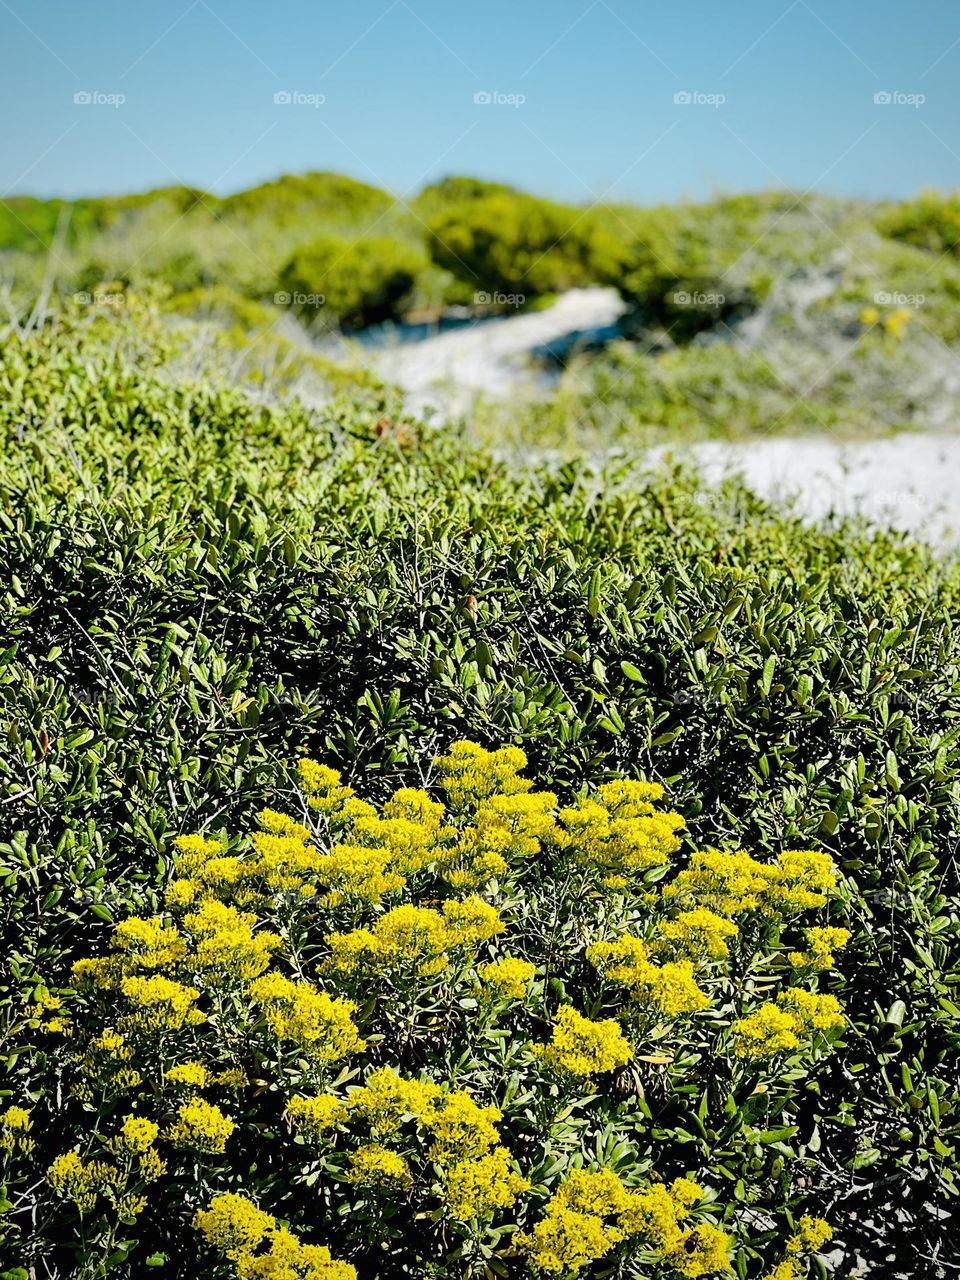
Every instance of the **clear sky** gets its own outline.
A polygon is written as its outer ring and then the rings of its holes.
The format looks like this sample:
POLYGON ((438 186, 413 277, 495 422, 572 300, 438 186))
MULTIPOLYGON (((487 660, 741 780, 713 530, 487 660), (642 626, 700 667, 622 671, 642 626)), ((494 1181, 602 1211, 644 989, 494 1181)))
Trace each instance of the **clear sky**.
POLYGON ((960 7, 955 0, 554 0, 168 0, 1 0, 3 146, 0 150, 0 192, 74 195, 141 190, 177 181, 224 193, 288 172, 330 168, 405 194, 449 172, 505 180, 556 198, 655 201, 777 186, 874 196, 911 194, 923 186, 960 186, 960 7))

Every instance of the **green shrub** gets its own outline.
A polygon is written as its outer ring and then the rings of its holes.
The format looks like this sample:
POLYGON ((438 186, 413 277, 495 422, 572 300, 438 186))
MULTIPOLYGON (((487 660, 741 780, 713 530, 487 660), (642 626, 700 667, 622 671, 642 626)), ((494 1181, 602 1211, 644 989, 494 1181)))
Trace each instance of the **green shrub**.
POLYGON ((429 223, 429 250, 434 260, 477 291, 533 296, 596 283, 616 283, 623 263, 623 248, 617 237, 589 214, 519 194, 505 192, 473 198, 439 211, 429 223))
POLYGON ((353 328, 399 317, 424 263, 417 253, 404 244, 385 238, 373 238, 350 241, 327 235, 317 239, 297 251, 283 269, 279 281, 291 304, 306 318, 353 328))
MULTIPOLYGON (((379 803, 397 787, 422 785, 423 762, 456 738, 523 747, 534 774, 565 798, 622 772, 664 782, 690 833, 676 866, 695 848, 745 849, 766 864, 790 848, 829 853, 842 874, 832 918, 852 934, 827 982, 847 1016, 842 1047, 791 1082, 790 1121, 763 1127, 750 1113, 719 1119, 709 1082, 677 1098, 662 1121, 680 1168, 720 1168, 735 1136, 732 1172, 746 1159, 769 1181, 761 1213, 783 1224, 802 1204, 834 1223, 843 1272, 859 1255, 884 1275, 944 1248, 941 1212, 955 1206, 958 1130, 958 875, 952 851, 960 801, 959 569, 906 540, 849 526, 810 530, 733 486, 705 493, 695 477, 618 465, 509 465, 452 428, 427 433, 375 395, 314 410, 247 395, 233 374, 177 377, 177 335, 133 298, 121 308, 71 311, 0 349, 0 536, 8 633, 0 657, 0 913, 6 946, 0 989, 8 1104, 47 1107, 50 1042, 34 1034, 38 1003, 70 992, 72 962, 104 955, 119 920, 156 913, 169 879, 175 838, 198 827, 211 837, 250 829, 259 810, 295 804, 287 763, 304 752, 331 763, 379 803)), ((274 1175, 279 1126, 240 1150, 247 1190, 274 1175)), ((588 1128, 583 1161, 617 1165, 619 1148, 588 1128)), ((35 1126, 52 1161, 76 1132, 59 1122, 35 1126)), ((33 1212, 18 1183, 4 1230, 22 1232, 33 1212)), ((738 1177, 723 1177, 718 1204, 738 1206, 738 1177)), ((670 1144, 653 1127, 636 1129, 642 1142, 670 1144)), ((616 1105, 606 1086, 596 1106, 616 1105)))
POLYGON ((880 230, 886 235, 937 255, 960 255, 960 194, 952 193, 946 196, 934 191, 925 191, 913 201, 895 205, 881 216, 878 223, 880 230))
POLYGON ((194 1227, 250 1280, 289 1253, 328 1280, 484 1268, 492 1274, 572 1274, 595 1260, 637 1277, 652 1254, 670 1275, 702 1277, 786 1252, 797 1280, 831 1229, 790 1204, 759 1230, 743 1229, 728 1191, 736 1183, 741 1207, 770 1209, 802 1104, 845 1023, 837 998, 817 991, 850 931, 812 924, 837 897, 837 873, 828 855, 786 851, 769 864, 740 853, 698 853, 677 872, 682 817, 661 809, 662 786, 620 777, 561 803, 523 777, 524 754, 461 742, 436 761, 441 789, 400 789, 377 811, 327 766, 302 758, 293 816, 267 808, 249 842, 186 834, 177 840, 162 914, 121 918, 106 956, 76 962, 68 999, 40 995, 29 1031, 46 1045, 37 1106, 0 1111, 0 1148, 13 1194, 36 1197, 43 1226, 19 1241, 26 1255, 98 1274, 114 1261, 160 1256, 178 1271, 195 1255, 194 1227), (722 1158, 712 1157, 695 1139, 722 1130, 722 1158))

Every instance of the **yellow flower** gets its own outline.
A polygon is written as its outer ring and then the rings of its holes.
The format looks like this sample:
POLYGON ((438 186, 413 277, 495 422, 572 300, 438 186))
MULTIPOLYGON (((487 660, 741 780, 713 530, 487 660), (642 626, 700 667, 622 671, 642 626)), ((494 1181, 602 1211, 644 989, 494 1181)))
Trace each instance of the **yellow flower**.
POLYGON ((682 1276, 694 1278, 729 1270, 729 1253, 730 1238, 726 1233, 710 1224, 703 1223, 683 1233, 677 1245, 665 1258, 666 1263, 682 1276))
POLYGON ((191 1089, 200 1090, 206 1087, 210 1082, 210 1074, 207 1068, 200 1062, 189 1060, 171 1067, 165 1074, 164 1078, 170 1083, 191 1089))
POLYGON ((351 1001, 333 998, 306 982, 294 982, 272 971, 255 980, 249 987, 250 996, 262 1007, 267 1024, 279 1042, 291 1042, 309 1054, 315 1061, 332 1065, 365 1047, 352 1017, 356 1007, 351 1001))
POLYGON ((495 1126, 502 1118, 500 1111, 494 1106, 480 1107, 466 1090, 457 1090, 446 1094, 440 1103, 422 1117, 421 1123, 432 1134, 433 1142, 429 1151, 429 1158, 438 1164, 446 1165, 480 1157, 499 1142, 499 1134, 495 1126))
POLYGON ((403 1078, 387 1067, 376 1070, 369 1075, 365 1086, 354 1090, 347 1096, 346 1105, 349 1111, 358 1113, 365 1119, 374 1133, 383 1137, 394 1136, 406 1118, 413 1118, 419 1123, 426 1123, 433 1113, 442 1095, 439 1087, 435 1083, 403 1078))
POLYGON ((693 963, 689 960, 669 961, 661 966, 650 962, 648 946, 643 940, 623 933, 617 940, 590 945, 586 952, 587 959, 608 979, 627 987, 635 1000, 665 1016, 671 1017, 707 1008, 709 999, 695 982, 693 963))
POLYGON ((497 1210, 511 1207, 519 1195, 530 1188, 530 1182, 511 1171, 509 1154, 504 1147, 497 1147, 486 1155, 456 1164, 447 1170, 444 1181, 445 1196, 452 1218, 462 1221, 488 1217, 497 1210))
POLYGON ((402 1156, 378 1144, 369 1144, 359 1148, 351 1154, 349 1161, 350 1167, 348 1180, 360 1186, 369 1187, 411 1188, 413 1180, 408 1163, 402 1156))
POLYGON ((236 1267, 238 1280, 357 1280, 355 1269, 349 1264, 334 1260, 325 1246, 304 1245, 290 1230, 278 1226, 274 1218, 257 1207, 245 1196, 234 1193, 224 1193, 214 1197, 207 1209, 197 1212, 193 1222, 211 1245, 236 1267), (264 1244, 269 1246, 266 1252, 261 1251, 264 1244))
POLYGON ((12 1105, 0 1116, 0 1126, 8 1130, 26 1132, 32 1128, 31 1114, 29 1110, 20 1106, 12 1105))
POLYGON ((216 1106, 197 1096, 179 1106, 176 1121, 167 1129, 166 1136, 174 1146, 210 1153, 222 1153, 235 1127, 234 1123, 216 1106))
POLYGON ((681 912, 673 919, 663 921, 657 927, 658 947, 695 960, 712 959, 722 959, 729 955, 728 939, 738 936, 738 927, 732 922, 703 907, 681 912))
POLYGON ((286 1112, 299 1133, 311 1140, 315 1140, 328 1130, 340 1127, 348 1117, 348 1111, 344 1103, 331 1094, 322 1094, 311 1097, 299 1096, 291 1098, 287 1103, 286 1112))
POLYGON ((122 1123, 120 1134, 113 1141, 112 1145, 115 1152, 123 1152, 141 1154, 151 1147, 158 1135, 159 1129, 157 1125, 148 1119, 130 1114, 126 1116, 122 1123))
POLYGON ((527 995, 530 982, 535 972, 535 964, 514 957, 504 957, 499 960, 479 966, 477 972, 482 983, 504 999, 513 1000, 521 1000, 527 995))
POLYGON ((562 1006, 555 1016, 551 1040, 544 1046, 536 1046, 534 1051, 547 1066, 582 1076, 611 1071, 626 1064, 632 1057, 632 1050, 624 1038, 617 1022, 613 1020, 591 1021, 570 1006, 562 1006))
POLYGON ((841 949, 847 944, 851 935, 849 930, 835 927, 813 927, 805 931, 809 949, 806 953, 793 951, 789 956, 790 963, 799 968, 809 967, 819 972, 831 969, 834 964, 834 951, 841 949))
POLYGON ((814 1253, 818 1252, 826 1242, 832 1239, 833 1234, 832 1229, 826 1221, 820 1218, 804 1215, 800 1220, 798 1231, 787 1242, 787 1252, 791 1254, 814 1253))
POLYGON ((130 976, 121 981, 121 990, 130 1002, 139 1007, 138 1023, 145 1027, 177 1030, 186 1025, 194 1025, 205 1021, 204 1015, 193 1006, 200 996, 196 989, 158 975, 150 978, 130 976))

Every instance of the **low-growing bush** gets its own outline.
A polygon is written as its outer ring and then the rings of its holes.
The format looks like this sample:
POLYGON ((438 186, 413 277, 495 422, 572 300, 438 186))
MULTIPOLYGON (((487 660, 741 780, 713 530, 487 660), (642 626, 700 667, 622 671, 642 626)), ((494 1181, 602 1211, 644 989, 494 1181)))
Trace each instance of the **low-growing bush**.
MULTIPOLYGON (((26 1028, 47 996, 70 991, 72 961, 112 954, 109 938, 126 917, 160 915, 176 837, 201 827, 208 839, 250 829, 263 806, 292 811, 286 762, 303 751, 333 764, 380 807, 397 788, 423 785, 424 762, 455 739, 519 746, 564 803, 624 772, 666 784, 689 833, 673 864, 682 870, 691 851, 745 849, 764 866, 794 848, 830 855, 839 877, 826 926, 851 932, 826 981, 844 1009, 843 1041, 795 1081, 799 1120, 757 1131, 752 1159, 786 1181, 770 1202, 783 1207, 801 1190, 834 1226, 840 1276, 862 1257, 882 1273, 929 1271, 944 1254, 957 1190, 958 880, 953 852, 959 807, 958 566, 907 540, 849 525, 810 529, 734 485, 705 490, 694 473, 581 460, 569 465, 494 457, 457 429, 426 430, 377 389, 317 408, 280 399, 276 382, 241 385, 241 351, 222 363, 197 363, 145 302, 127 294, 115 307, 71 308, 24 336, 8 331, 0 349, 0 529, 7 634, 0 655, 0 927, 6 940, 0 984, 5 1106, 50 1109, 48 1045, 26 1028)), ((721 1169, 727 1125, 697 1116, 700 1094, 673 1126, 687 1169, 721 1169)), ((588 961, 568 977, 575 1011, 590 1019, 596 972, 588 961)), ((22 1139, 58 1144, 49 1161, 69 1150, 68 1133, 38 1122, 22 1139)), ((739 1203, 736 1189, 703 1176, 722 1213, 739 1203)), ((616 1074, 602 1076, 599 1107, 613 1105, 616 1074)), ((546 984, 542 1003, 553 1013, 565 993, 546 984)), ((265 1196, 263 1211, 282 1223, 286 1207, 265 1196)), ((244 1127, 221 1093, 211 1103, 244 1127)), ((409 1077, 423 1064, 394 1062, 409 1077)))
POLYGON ((69 992, 38 994, 28 1020, 38 1061, 32 1090, 0 1115, 8 1194, 7 1247, 79 1276, 99 1276, 120 1262, 182 1269, 196 1251, 191 1226, 227 1264, 240 1276, 363 1277, 475 1274, 571 1276, 600 1261, 618 1275, 716 1275, 766 1256, 778 1280, 806 1275, 804 1256, 830 1239, 831 1229, 807 1210, 800 1169, 817 1158, 800 1135, 823 1057, 846 1024, 836 996, 818 990, 851 933, 827 921, 839 876, 827 854, 785 851, 766 863, 743 852, 702 851, 679 861, 683 817, 660 809, 661 785, 619 777, 562 802, 523 777, 524 753, 461 742, 437 760, 441 789, 398 789, 380 808, 358 797, 333 769, 301 759, 302 800, 293 814, 265 808, 250 840, 226 841, 209 833, 179 837, 159 914, 121 918, 105 955, 75 960, 69 992))
POLYGON ((938 255, 960 255, 960 193, 944 195, 935 191, 925 191, 913 201, 892 206, 879 219, 879 228, 886 235, 938 255))
POLYGON ((281 272, 279 283, 289 297, 289 301, 307 321, 354 328, 399 317, 403 302, 407 299, 425 263, 418 253, 402 243, 383 237, 353 241, 325 235, 297 250, 281 272))
POLYGON ((590 214, 517 193, 503 192, 470 199, 441 209, 430 221, 428 244, 432 259, 477 290, 534 296, 588 284, 617 284, 625 257, 621 240, 590 214))

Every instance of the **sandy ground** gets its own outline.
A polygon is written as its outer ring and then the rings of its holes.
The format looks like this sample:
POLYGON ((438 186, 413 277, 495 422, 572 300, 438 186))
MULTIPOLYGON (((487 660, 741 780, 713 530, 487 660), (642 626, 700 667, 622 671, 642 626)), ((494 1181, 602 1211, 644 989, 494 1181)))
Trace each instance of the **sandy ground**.
MULTIPOLYGON (((701 466, 706 484, 704 502, 712 500, 709 486, 728 473, 740 472, 757 495, 774 500, 794 500, 799 514, 814 521, 835 515, 860 514, 875 523, 920 535, 943 547, 960 547, 960 435, 930 432, 846 443, 826 437, 779 438, 732 444, 709 442, 693 446, 685 453, 701 466)), ((478 395, 495 399, 522 393, 542 393, 550 384, 550 375, 531 371, 530 353, 569 345, 576 337, 614 325, 624 307, 615 289, 590 288, 569 291, 544 311, 484 321, 412 342, 362 349, 363 362, 406 391, 409 404, 418 410, 431 406, 443 414, 463 414, 478 395)))

